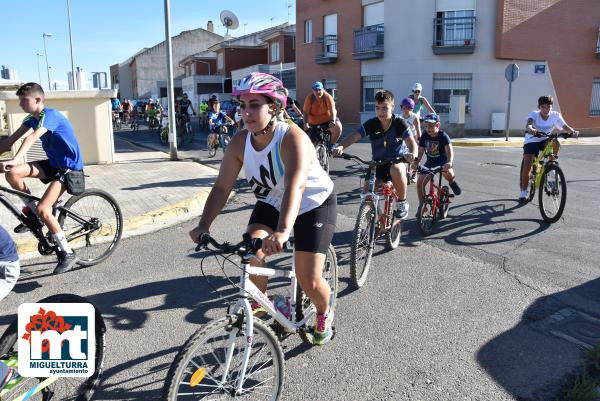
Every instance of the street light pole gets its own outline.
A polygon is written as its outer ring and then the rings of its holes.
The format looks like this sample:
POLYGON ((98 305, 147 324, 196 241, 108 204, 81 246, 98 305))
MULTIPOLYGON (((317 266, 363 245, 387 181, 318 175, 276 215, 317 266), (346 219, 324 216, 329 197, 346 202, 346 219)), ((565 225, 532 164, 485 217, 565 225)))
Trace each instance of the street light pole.
POLYGON ((72 86, 73 90, 78 90, 75 77, 75 73, 73 57, 72 35, 71 32, 71 23, 70 4, 70 0, 67 0, 68 17, 69 33, 70 49, 70 53, 72 72, 72 86))
POLYGON ((48 87, 50 91, 52 90, 51 85, 50 76, 50 72, 48 62, 47 52, 46 43, 46 37, 51 37, 52 35, 52 33, 43 33, 43 37, 44 49, 45 58, 47 70, 48 83, 48 87))
POLYGON ((167 71, 168 75, 167 79, 168 111, 169 131, 168 135, 170 148, 170 160, 178 160, 177 153, 177 144, 176 137, 177 133, 175 127, 175 115, 174 111, 175 107, 174 102, 173 74, 171 40, 170 23, 170 0, 164 0, 165 33, 166 38, 165 43, 166 43, 167 61, 167 71))
POLYGON ((38 83, 41 84, 41 76, 40 67, 39 58, 42 56, 44 56, 44 54, 36 53, 36 57, 38 70, 38 83))

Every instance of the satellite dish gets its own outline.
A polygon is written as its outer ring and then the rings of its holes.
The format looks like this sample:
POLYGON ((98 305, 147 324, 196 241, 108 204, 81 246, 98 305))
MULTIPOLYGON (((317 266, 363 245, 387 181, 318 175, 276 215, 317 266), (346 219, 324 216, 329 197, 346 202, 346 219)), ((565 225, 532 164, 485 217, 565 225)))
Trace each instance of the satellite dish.
POLYGON ((225 36, 228 36, 228 33, 229 29, 234 30, 238 28, 239 24, 239 22, 237 16, 232 12, 227 10, 223 10, 220 14, 220 19, 222 23, 227 29, 225 36))

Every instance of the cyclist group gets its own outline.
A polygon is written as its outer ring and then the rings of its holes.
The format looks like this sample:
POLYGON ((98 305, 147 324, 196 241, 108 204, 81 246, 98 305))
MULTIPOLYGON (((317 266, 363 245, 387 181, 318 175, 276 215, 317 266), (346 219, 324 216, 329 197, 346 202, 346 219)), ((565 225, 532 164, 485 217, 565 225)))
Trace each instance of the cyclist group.
MULTIPOLYGON (((389 90, 381 90, 375 94, 375 116, 335 146, 343 130, 332 96, 325 91, 322 82, 314 82, 312 94, 306 97, 302 111, 306 133, 297 125, 286 119, 284 111, 290 102, 287 91, 280 80, 268 74, 252 73, 240 80, 232 91, 239 101, 244 128, 234 136, 223 159, 216 182, 212 188, 198 226, 189 233, 195 243, 204 242, 214 220, 222 210, 242 168, 257 200, 245 230, 253 237, 262 238, 262 247, 252 264, 263 267, 266 257, 281 252, 292 231, 295 237, 295 263, 298 282, 317 309, 314 343, 322 346, 332 338, 333 311, 329 310, 330 287, 322 275, 326 252, 335 232, 337 203, 333 182, 319 164, 310 137, 311 128, 320 126, 330 132, 330 147, 334 155, 338 155, 361 138, 369 136, 373 159, 393 158, 402 155, 414 172, 424 157, 426 167, 443 166, 445 176, 456 196, 461 192, 453 169, 454 155, 450 138, 440 127, 440 120, 427 100, 421 94, 421 84, 414 85, 412 94, 401 101, 402 114, 394 114, 395 98, 389 90), (421 111, 427 109, 427 114, 421 118, 421 111)), ((17 91, 22 109, 29 114, 19 129, 0 143, 0 153, 9 150, 18 139, 24 139, 13 159, 0 162, 0 169, 12 187, 21 191, 30 192, 22 178, 33 177, 49 184, 39 204, 26 204, 24 210, 30 218, 46 225, 50 231, 57 247, 58 263, 55 274, 72 270, 77 260, 52 212, 52 207, 65 191, 69 175, 83 171, 83 162, 77 138, 69 121, 58 111, 44 106, 44 91, 37 83, 27 83, 17 91), (23 163, 23 157, 37 139, 41 141, 48 160, 23 163)), ((554 127, 565 129, 577 134, 552 107, 552 97, 541 96, 538 103, 539 110, 529 114, 523 159, 524 165, 521 186, 528 175, 532 159, 542 147, 542 142, 533 136, 535 129, 544 130, 554 127)), ((0 232, 0 297, 10 291, 19 273, 18 260, 12 240, 2 228, 0 232)), ((409 208, 406 199, 408 165, 404 163, 391 163, 376 168, 377 179, 391 180, 400 198, 396 212, 398 217, 407 218, 409 208)), ((232 120, 219 110, 219 101, 215 98, 209 102, 211 132, 224 120, 232 120)), ((186 95, 178 105, 180 114, 196 114, 186 95)), ((251 276, 251 281, 265 293, 268 283, 265 278, 251 276)), ((3 375, 7 370, 0 366, 0 388, 7 380, 3 375)), ((251 304, 256 315, 262 312, 259 304, 251 304)), ((117 105, 124 111, 131 110, 130 101, 129 106, 117 105)), ((21 232, 24 227, 17 227, 14 231, 21 232)))

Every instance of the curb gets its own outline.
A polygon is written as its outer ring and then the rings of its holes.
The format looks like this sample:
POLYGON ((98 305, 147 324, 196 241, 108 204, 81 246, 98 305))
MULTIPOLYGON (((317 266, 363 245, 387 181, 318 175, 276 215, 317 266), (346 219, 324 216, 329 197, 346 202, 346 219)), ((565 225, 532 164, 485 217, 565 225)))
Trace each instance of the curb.
MULTIPOLYGON (((469 141, 463 140, 457 139, 459 140, 452 140, 452 145, 458 147, 504 147, 521 148, 523 145, 523 141, 469 141)), ((575 140, 565 140, 561 141, 561 145, 593 145, 599 143, 591 143, 579 142, 575 140)))

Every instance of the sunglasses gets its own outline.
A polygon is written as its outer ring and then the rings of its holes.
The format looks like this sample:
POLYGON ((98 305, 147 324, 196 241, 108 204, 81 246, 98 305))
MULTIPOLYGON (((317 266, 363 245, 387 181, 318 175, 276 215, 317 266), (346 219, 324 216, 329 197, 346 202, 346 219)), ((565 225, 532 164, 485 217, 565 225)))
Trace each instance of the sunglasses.
POLYGON ((419 93, 422 91, 418 90, 414 90, 413 93, 419 93))

